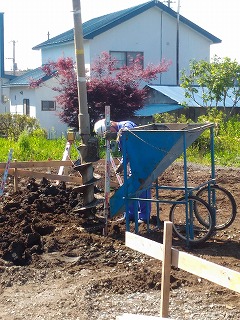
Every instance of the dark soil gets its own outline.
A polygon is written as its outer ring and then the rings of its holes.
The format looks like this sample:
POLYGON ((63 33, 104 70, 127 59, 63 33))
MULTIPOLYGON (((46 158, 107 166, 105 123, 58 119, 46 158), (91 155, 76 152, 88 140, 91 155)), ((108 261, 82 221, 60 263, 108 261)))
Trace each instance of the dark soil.
MULTIPOLYGON (((4 308, 6 296, 11 300, 11 295, 16 295, 16 286, 21 286, 24 293, 24 286, 28 286, 28 290, 36 290, 37 283, 40 289, 46 279, 49 283, 58 277, 64 288, 63 274, 68 273, 68 284, 79 274, 86 273, 82 286, 86 285, 88 289, 84 294, 94 296, 99 295, 145 293, 161 290, 161 266, 160 262, 131 250, 124 245, 125 221, 118 221, 119 217, 108 220, 108 236, 103 236, 104 216, 103 202, 98 203, 89 220, 86 216, 76 213, 75 209, 82 206, 82 195, 74 191, 74 187, 61 182, 58 186, 44 178, 40 181, 24 179, 19 180, 20 191, 13 193, 13 180, 10 176, 0 203, 0 257, 1 287, 0 304, 4 307, 0 319, 25 319, 26 314, 18 317, 6 317, 7 312, 4 308), (56 274, 62 271, 62 276, 56 274)), ((240 219, 238 214, 232 225, 226 229, 217 232, 201 247, 189 249, 185 243, 174 237, 173 244, 178 249, 190 252, 195 255, 210 261, 240 272, 240 219)), ((239 319, 240 302, 239 294, 177 269, 173 269, 171 273, 171 290, 187 288, 196 293, 202 292, 207 299, 207 303, 219 303, 227 306, 237 314, 230 319, 239 319)), ((239 169, 231 168, 216 168, 216 181, 234 195, 238 208, 240 199, 240 190, 239 169)), ((178 162, 169 167, 159 179, 161 185, 183 184, 183 165, 178 162)), ((190 183, 194 185, 202 183, 210 178, 210 170, 208 166, 188 165, 188 175, 190 183)), ((145 225, 140 225, 139 234, 162 243, 163 229, 156 230, 156 208, 153 207, 149 233, 145 225)), ((46 306, 44 301, 41 312, 37 311, 43 318, 29 317, 33 319, 57 319, 46 306)), ((168 220, 170 205, 162 204, 160 217, 162 221, 168 220)), ((98 319, 97 312, 99 311, 95 305, 96 310, 85 314, 85 310, 79 319, 98 319)), ((104 196, 103 189, 104 183, 103 179, 96 183, 95 191, 98 196, 104 196)), ((95 172, 99 174, 104 178, 104 166, 101 161, 94 164, 95 172)), ((78 319, 74 307, 68 307, 74 313, 63 319, 78 319)), ((112 175, 112 193, 117 186, 116 176, 112 175)), ((17 308, 17 303, 14 299, 12 306, 17 308)), ((131 231, 134 231, 134 224, 131 222, 131 231)), ((170 197, 178 196, 172 193, 170 197)), ((25 298, 30 299, 26 293, 25 298)), ((147 314, 152 314, 150 309, 147 314)))

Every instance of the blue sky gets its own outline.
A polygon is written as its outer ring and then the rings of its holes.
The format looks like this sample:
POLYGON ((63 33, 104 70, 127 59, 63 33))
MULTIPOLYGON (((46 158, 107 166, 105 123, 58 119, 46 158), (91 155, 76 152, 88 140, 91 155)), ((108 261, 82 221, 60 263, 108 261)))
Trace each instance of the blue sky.
MULTIPOLYGON (((17 64, 19 69, 34 68, 40 65, 40 51, 33 51, 32 47, 46 40, 48 31, 52 37, 73 28, 72 0, 0 0, 0 12, 4 12, 5 32, 5 58, 12 58, 13 52, 13 45, 12 40, 16 41, 15 50, 17 64)), ((240 43, 238 33, 240 26, 239 11, 240 13, 240 0, 231 0, 227 1, 213 0, 180 0, 180 14, 197 24, 222 40, 222 44, 213 45, 211 51, 211 55, 216 54, 221 57, 227 56, 240 62, 240 43)), ((146 2, 148 0, 81 0, 82 18, 83 22, 97 16, 123 9, 146 2)), ((12 66, 12 59, 5 59, 5 69, 11 70, 12 66)), ((178 0, 174 0, 171 5, 172 9, 177 10, 177 6, 178 0)))

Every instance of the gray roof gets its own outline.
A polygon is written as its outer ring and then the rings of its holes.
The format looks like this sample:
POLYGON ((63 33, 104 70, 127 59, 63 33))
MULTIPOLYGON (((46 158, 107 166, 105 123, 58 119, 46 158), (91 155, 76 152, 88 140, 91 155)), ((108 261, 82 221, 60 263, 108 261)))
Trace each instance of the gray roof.
MULTIPOLYGON (((203 105, 202 94, 203 96, 203 89, 200 87, 195 87, 198 91, 195 95, 195 101, 191 98, 186 98, 185 95, 185 89, 179 86, 169 86, 153 85, 149 85, 148 87, 153 90, 155 90, 175 101, 175 103, 180 105, 185 103, 189 106, 194 107, 202 107, 203 105)), ((226 97, 225 106, 223 102, 224 101, 219 101, 217 106, 220 107, 232 107, 234 103, 233 104, 234 97, 232 94, 232 89, 231 87, 228 91, 228 97, 226 97), (231 98, 231 94, 233 97, 233 98, 231 98)), ((210 101, 209 100, 208 105, 214 107, 216 106, 216 101, 210 101)), ((235 105, 240 108, 240 102, 239 102, 235 105)), ((207 90, 205 87, 204 89, 205 93, 207 90)))
MULTIPOLYGON (((172 16, 177 19, 177 13, 169 7, 158 1, 153 0, 142 4, 126 9, 105 15, 95 18, 83 23, 83 35, 84 39, 92 39, 96 36, 126 21, 140 14, 153 7, 156 7, 172 16)), ((74 35, 73 28, 59 35, 48 40, 33 47, 33 50, 41 49, 48 46, 52 46, 74 41, 74 35)), ((202 35, 207 38, 213 43, 219 43, 222 41, 213 35, 192 22, 184 17, 180 15, 179 20, 202 35)))
POLYGON ((29 86, 29 85, 32 79, 36 81, 41 79, 44 81, 48 80, 50 77, 46 75, 43 71, 41 67, 35 68, 37 69, 27 71, 27 72, 20 76, 18 76, 14 78, 7 83, 1 86, 3 87, 7 87, 24 86, 29 86))

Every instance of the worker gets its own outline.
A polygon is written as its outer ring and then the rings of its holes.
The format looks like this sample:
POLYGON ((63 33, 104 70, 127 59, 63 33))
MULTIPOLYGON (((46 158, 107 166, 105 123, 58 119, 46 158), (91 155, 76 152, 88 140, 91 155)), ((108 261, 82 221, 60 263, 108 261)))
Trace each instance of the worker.
MULTIPOLYGON (((137 126, 134 122, 130 121, 121 121, 117 122, 113 121, 110 121, 110 125, 109 132, 106 131, 106 124, 105 119, 101 119, 95 123, 94 127, 94 131, 98 136, 108 138, 115 138, 118 143, 119 150, 122 154, 122 137, 121 132, 124 130, 130 130, 137 126)), ((138 224, 149 221, 151 208, 151 201, 143 201, 139 200, 138 203, 138 224)), ((135 221, 134 216, 135 218, 134 211, 134 201, 129 201, 129 217, 130 221, 135 221)), ((151 189, 149 188, 140 194, 139 198, 147 199, 151 199, 151 189)), ((123 169, 123 155, 116 170, 116 173, 122 173, 123 169)))

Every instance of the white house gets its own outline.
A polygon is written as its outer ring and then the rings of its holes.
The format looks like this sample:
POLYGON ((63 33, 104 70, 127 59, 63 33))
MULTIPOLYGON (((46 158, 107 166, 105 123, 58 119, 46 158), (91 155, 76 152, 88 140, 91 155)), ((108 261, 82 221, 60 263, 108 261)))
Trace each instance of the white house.
POLYGON ((61 122, 58 115, 60 111, 59 107, 56 102, 56 92, 51 89, 55 84, 56 87, 55 79, 53 78, 46 77, 41 68, 36 68, 38 69, 33 70, 11 80, 7 86, 10 86, 10 100, 11 98, 10 112, 16 114, 25 114, 38 119, 39 122, 42 128, 45 128, 48 133, 48 138, 53 138, 58 137, 62 135, 66 135, 67 129, 67 125, 61 122), (29 88, 29 83, 30 79, 38 79, 43 77, 44 85, 36 89, 29 88))
MULTIPOLYGON (((163 59, 171 60, 172 64, 168 72, 164 73, 151 84, 156 85, 174 85, 178 84, 180 70, 184 69, 188 70, 190 60, 194 59, 199 60, 203 59, 209 61, 210 57, 210 45, 221 42, 221 40, 182 16, 180 15, 178 20, 177 13, 165 5, 161 2, 154 0, 140 5, 92 19, 83 24, 84 48, 84 53, 86 68, 89 68, 92 62, 104 51, 108 52, 119 61, 119 65, 128 64, 130 57, 134 57, 139 53, 143 58, 144 66, 150 63, 157 64, 163 59)), ((30 116, 38 117, 41 125, 49 131, 54 127, 58 135, 67 127, 57 122, 55 108, 57 108, 54 96, 55 93, 45 87, 34 89, 29 89, 29 78, 33 78, 37 79, 42 76, 40 71, 37 69, 26 74, 22 77, 16 78, 9 82, 11 107, 11 112, 23 113, 28 112, 30 116)), ((74 39, 73 29, 68 31, 35 46, 32 50, 41 50, 42 60, 42 64, 46 64, 50 61, 55 61, 60 57, 71 57, 75 60, 74 39)))

